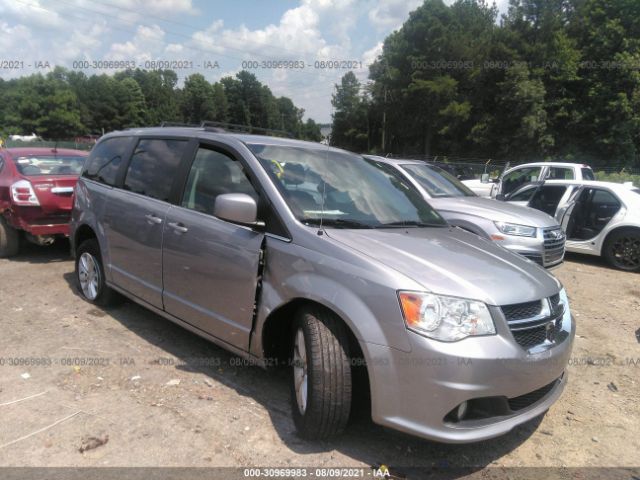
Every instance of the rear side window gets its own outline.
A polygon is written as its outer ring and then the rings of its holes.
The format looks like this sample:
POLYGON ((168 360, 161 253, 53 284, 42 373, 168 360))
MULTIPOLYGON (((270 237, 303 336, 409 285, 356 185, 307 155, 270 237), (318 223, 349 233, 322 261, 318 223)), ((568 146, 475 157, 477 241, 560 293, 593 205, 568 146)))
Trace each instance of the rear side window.
POLYGON ((582 178, 585 180, 595 180, 595 176, 591 168, 582 168, 581 170, 582 174, 582 178))
POLYGON ((115 137, 103 141, 97 144, 91 152, 86 162, 82 176, 89 179, 111 186, 115 185, 117 173, 130 141, 130 137, 115 137))
POLYGON ((124 182, 124 189, 153 198, 168 202, 173 181, 176 176, 179 164, 188 144, 187 140, 143 139, 138 144, 132 156, 124 182))
POLYGON ((575 179, 574 172, 572 168, 558 167, 551 167, 546 179, 571 180, 575 179))

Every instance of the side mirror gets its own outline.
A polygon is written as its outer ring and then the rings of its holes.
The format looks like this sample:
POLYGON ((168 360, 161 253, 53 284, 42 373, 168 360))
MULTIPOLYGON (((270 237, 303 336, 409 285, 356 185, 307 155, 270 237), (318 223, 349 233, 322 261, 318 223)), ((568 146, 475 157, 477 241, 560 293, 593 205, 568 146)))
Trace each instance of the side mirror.
POLYGON ((500 201, 504 201, 506 200, 506 196, 504 194, 500 193, 495 196, 495 199, 500 201))
POLYGON ((215 198, 214 211, 214 216, 227 221, 241 225, 247 226, 260 227, 264 226, 264 222, 257 222, 257 205, 255 200, 247 194, 239 193, 220 194, 215 198))
POLYGON ((483 173, 481 176, 481 183, 490 183, 489 174, 487 173, 483 173))

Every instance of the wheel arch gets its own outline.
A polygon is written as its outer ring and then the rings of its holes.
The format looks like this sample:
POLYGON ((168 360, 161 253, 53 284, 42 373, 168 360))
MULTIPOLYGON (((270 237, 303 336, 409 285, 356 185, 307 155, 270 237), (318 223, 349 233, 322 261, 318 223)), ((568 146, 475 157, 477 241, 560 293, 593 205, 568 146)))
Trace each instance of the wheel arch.
POLYGON ((91 239, 97 239, 98 238, 95 232, 92 227, 86 224, 82 224, 84 225, 79 226, 74 233, 73 240, 72 252, 74 256, 79 246, 85 241, 91 239))
POLYGON ((604 253, 604 251, 612 235, 619 232, 623 230, 631 230, 636 232, 640 235, 640 225, 634 224, 625 224, 621 225, 617 225, 610 230, 606 232, 600 245, 599 254, 601 257, 604 253))
POLYGON ((305 306, 322 309, 334 315, 341 320, 347 333, 352 375, 354 382, 354 401, 369 412, 371 408, 371 389, 369 365, 362 347, 355 333, 347 321, 334 309, 318 301, 302 297, 298 297, 290 300, 272 311, 264 321, 261 334, 261 340, 264 358, 267 366, 272 365, 288 365, 290 361, 291 345, 292 338, 291 331, 296 312, 305 306))

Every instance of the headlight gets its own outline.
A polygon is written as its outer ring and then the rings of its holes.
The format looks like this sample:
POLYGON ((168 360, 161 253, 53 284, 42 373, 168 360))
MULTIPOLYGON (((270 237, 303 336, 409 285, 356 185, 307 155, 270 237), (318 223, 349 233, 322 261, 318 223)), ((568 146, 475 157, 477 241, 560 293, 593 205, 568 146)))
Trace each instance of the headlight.
POLYGON ((509 235, 531 237, 536 237, 536 228, 529 226, 510 223, 504 222, 494 222, 499 231, 504 234, 509 235))
POLYGON ((457 341, 469 336, 490 335, 496 333, 494 324, 487 306, 483 303, 478 301, 418 292, 399 292, 400 303, 407 328, 427 337, 442 341, 457 341))

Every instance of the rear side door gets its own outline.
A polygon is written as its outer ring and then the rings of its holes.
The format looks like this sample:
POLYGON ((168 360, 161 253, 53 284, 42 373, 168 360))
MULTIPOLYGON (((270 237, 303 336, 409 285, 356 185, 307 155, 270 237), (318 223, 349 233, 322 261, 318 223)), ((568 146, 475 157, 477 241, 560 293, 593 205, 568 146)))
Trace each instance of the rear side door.
POLYGON ((184 190, 178 205, 170 208, 166 215, 163 244, 163 297, 165 310, 174 316, 238 348, 247 349, 252 325, 264 233, 238 225, 216 218, 213 214, 216 196, 226 193, 246 193, 258 201, 258 195, 246 175, 246 171, 236 156, 224 150, 201 145, 198 149, 189 171, 184 190))
POLYGON ((105 231, 109 252, 111 275, 112 282, 129 293, 158 308, 162 308, 162 241, 163 229, 179 165, 188 148, 189 141, 183 139, 141 138, 135 148, 121 180, 122 188, 115 191, 106 207, 105 220, 105 231))

